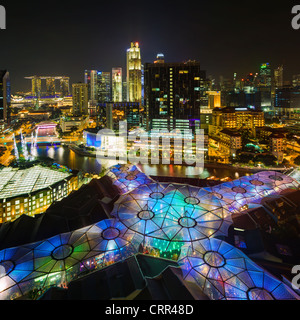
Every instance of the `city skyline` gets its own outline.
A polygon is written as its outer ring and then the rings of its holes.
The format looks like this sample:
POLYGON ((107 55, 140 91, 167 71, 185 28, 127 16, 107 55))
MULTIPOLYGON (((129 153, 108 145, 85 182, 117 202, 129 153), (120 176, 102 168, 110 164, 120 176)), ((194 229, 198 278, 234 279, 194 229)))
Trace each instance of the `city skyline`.
POLYGON ((269 61, 273 69, 284 64, 284 78, 288 80, 300 71, 297 67, 297 55, 299 31, 293 30, 291 25, 293 1, 287 1, 279 6, 269 1, 262 3, 255 1, 245 7, 237 2, 225 3, 214 2, 209 4, 202 1, 195 3, 188 1, 184 7, 179 1, 173 1, 172 7, 165 1, 156 6, 146 2, 141 3, 134 1, 129 4, 118 2, 113 5, 108 3, 79 6, 54 1, 49 9, 34 1, 30 6, 21 3, 17 6, 3 2, 7 12, 7 30, 1 30, 2 41, 6 44, 0 55, 1 68, 9 70, 12 81, 12 91, 29 91, 30 85, 24 78, 28 76, 45 74, 49 75, 62 74, 70 77, 72 83, 84 80, 84 70, 94 69, 111 72, 112 68, 119 67, 126 68, 126 51, 132 41, 140 43, 143 63, 155 61, 157 53, 163 52, 166 62, 180 62, 191 59, 199 61, 202 69, 218 81, 221 75, 229 79, 235 71, 240 78, 251 72, 257 72, 261 63, 269 61))

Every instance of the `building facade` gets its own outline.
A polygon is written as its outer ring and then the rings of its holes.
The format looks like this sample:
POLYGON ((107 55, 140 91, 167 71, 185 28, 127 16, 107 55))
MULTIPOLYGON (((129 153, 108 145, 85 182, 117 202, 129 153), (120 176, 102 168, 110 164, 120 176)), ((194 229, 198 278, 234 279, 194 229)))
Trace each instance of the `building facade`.
POLYGON ((141 52, 138 41, 135 43, 131 43, 131 47, 127 51, 127 102, 137 102, 142 103, 142 73, 141 52))
POLYGON ((73 190, 77 190, 78 186, 78 176, 72 174, 68 172, 61 172, 57 170, 36 166, 25 170, 10 168, 3 168, 0 172, 1 181, 0 188, 0 223, 9 222, 13 221, 18 218, 23 214, 33 216, 45 212, 54 201, 58 201, 69 195, 73 190))
POLYGON ((122 102, 123 100, 123 93, 122 68, 113 68, 112 71, 112 101, 115 102, 122 102))
POLYGON ((73 108, 73 114, 76 115, 87 115, 88 113, 88 84, 81 83, 77 83, 72 85, 73 108))
POLYGON ((200 128, 200 104, 201 96, 204 90, 203 82, 205 77, 205 72, 200 70, 200 63, 193 61, 189 61, 182 63, 163 63, 155 61, 157 63, 145 63, 145 107, 147 130, 156 129, 165 129, 169 130, 178 129, 192 129, 194 131, 200 128))

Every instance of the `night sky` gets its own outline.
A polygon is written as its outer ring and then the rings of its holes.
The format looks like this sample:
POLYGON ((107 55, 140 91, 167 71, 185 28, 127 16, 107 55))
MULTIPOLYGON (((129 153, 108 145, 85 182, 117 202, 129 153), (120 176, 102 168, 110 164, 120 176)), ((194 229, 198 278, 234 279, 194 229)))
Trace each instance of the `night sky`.
POLYGON ((241 79, 245 74, 258 71, 260 63, 269 62, 273 68, 284 63, 285 71, 284 78, 289 81, 291 76, 300 72, 300 32, 291 28, 292 7, 300 2, 286 0, 278 2, 272 1, 216 1, 164 0, 152 1, 120 0, 80 1, 18 1, 10 0, 0 2, 5 6, 7 13, 7 30, 0 30, 1 47, 0 54, 0 68, 9 70, 11 75, 12 91, 30 90, 30 82, 24 79, 25 76, 40 75, 63 75, 71 77, 71 83, 83 80, 84 69, 96 69, 102 71, 111 71, 112 67, 126 67, 126 51, 132 40, 140 43, 143 63, 154 61, 157 53, 163 52, 167 62, 178 62, 190 59, 198 60, 207 74, 218 80, 220 75, 230 78, 235 71, 241 79))

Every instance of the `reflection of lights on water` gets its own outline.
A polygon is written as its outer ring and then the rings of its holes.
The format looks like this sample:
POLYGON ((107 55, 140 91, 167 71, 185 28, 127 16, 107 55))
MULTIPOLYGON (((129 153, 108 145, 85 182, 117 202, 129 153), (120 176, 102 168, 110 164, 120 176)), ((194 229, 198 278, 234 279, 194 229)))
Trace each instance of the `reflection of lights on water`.
POLYGON ((50 147, 47 152, 47 154, 50 158, 54 158, 55 152, 54 147, 50 147))

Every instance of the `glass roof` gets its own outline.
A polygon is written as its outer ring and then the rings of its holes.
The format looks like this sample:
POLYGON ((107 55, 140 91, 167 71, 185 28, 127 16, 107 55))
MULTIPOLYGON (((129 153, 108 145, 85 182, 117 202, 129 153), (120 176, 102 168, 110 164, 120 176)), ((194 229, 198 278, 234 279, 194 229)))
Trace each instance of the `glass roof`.
POLYGON ((71 176, 71 173, 66 173, 51 169, 39 166, 35 166, 30 168, 26 169, 4 168, 0 170, 0 199, 4 199, 11 198, 15 197, 19 195, 28 194, 44 189, 57 183, 71 176))
POLYGON ((139 246, 142 241, 142 237, 130 231, 121 223, 114 219, 108 219, 100 222, 92 226, 71 232, 55 236, 47 240, 15 248, 0 251, 0 299, 9 299, 25 294, 34 288, 44 288, 54 284, 59 286, 65 279, 67 273, 72 278, 72 271, 76 275, 82 272, 87 271, 90 259, 98 257, 102 255, 102 265, 106 255, 108 255, 107 260, 104 266, 126 258, 138 252, 139 246))
POLYGON ((211 299, 216 300, 300 300, 299 296, 285 284, 270 274, 265 271, 252 261, 242 252, 224 241, 214 238, 207 238, 194 243, 193 247, 186 245, 181 248, 181 254, 179 258, 179 263, 184 275, 184 279, 195 282, 211 299))
POLYGON ((211 193, 199 188, 180 184, 162 184, 154 183, 139 187, 132 191, 120 197, 116 203, 111 214, 122 222, 131 230, 146 236, 170 241, 183 242, 192 242, 207 237, 219 235, 227 235, 228 229, 232 223, 230 211, 223 207, 218 198, 212 196, 211 193))
MULTIPOLYGON (((246 204, 252 202, 258 202, 264 197, 291 188, 298 188, 299 184, 291 178, 275 172, 263 172, 210 188, 203 188, 173 183, 156 183, 133 165, 117 165, 109 170, 107 175, 111 177, 113 183, 120 188, 122 194, 114 205, 112 213, 113 219, 107 219, 90 226, 31 244, 0 251, 0 299, 14 299, 29 293, 34 289, 44 289, 53 286, 63 286, 79 276, 95 269, 103 268, 138 253, 141 249, 145 252, 161 253, 163 257, 177 260, 183 271, 185 279, 196 282, 211 299, 300 299, 297 295, 283 283, 262 269, 238 249, 214 237, 227 235, 229 227, 232 223, 231 214, 246 204)), ((4 170, 8 180, 14 175, 14 171, 4 170)), ((4 189, 4 183, 0 179, 0 187, 4 189)))
POLYGON ((283 191, 289 189, 299 189, 299 183, 290 177, 278 172, 266 171, 249 176, 246 176, 234 181, 223 183, 210 188, 203 188, 206 190, 212 192, 215 196, 219 198, 223 205, 228 206, 230 211, 238 211, 245 205, 251 203, 259 203, 265 197, 271 195, 279 195, 283 191))
POLYGON ((142 185, 154 182, 151 178, 144 173, 140 171, 140 169, 134 165, 122 164, 124 165, 117 165, 113 167, 110 168, 106 174, 108 176, 112 179, 113 184, 117 186, 121 193, 122 194, 126 193, 132 190, 141 185, 142 185))

